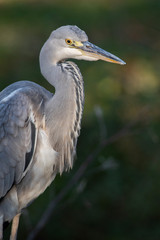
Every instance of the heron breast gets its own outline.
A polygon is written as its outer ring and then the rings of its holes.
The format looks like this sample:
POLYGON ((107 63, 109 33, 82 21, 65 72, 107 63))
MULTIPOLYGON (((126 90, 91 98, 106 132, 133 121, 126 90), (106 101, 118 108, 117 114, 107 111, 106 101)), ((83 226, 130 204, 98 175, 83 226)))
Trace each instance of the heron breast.
POLYGON ((34 158, 33 163, 30 169, 27 173, 26 175, 17 187, 18 197, 20 205, 20 208, 23 208, 27 206, 36 198, 45 191, 45 190, 51 183, 54 179, 57 173, 55 168, 57 160, 58 153, 52 148, 49 142, 48 137, 45 132, 44 130, 40 129, 38 135, 37 145, 34 158))

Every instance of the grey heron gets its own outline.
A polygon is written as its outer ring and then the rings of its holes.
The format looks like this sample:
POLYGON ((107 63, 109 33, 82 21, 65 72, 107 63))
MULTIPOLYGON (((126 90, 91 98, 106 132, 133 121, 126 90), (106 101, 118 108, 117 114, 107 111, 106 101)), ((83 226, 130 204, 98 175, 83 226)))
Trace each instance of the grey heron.
POLYGON ((38 84, 28 81, 20 81, 12 84, 5 88, 0 94, 0 239, 3 239, 3 224, 13 220, 10 239, 15 240, 17 233, 19 219, 22 209, 26 208, 31 202, 44 192, 54 179, 56 175, 72 168, 74 158, 76 150, 77 139, 80 133, 81 120, 83 110, 84 98, 83 79, 79 69, 75 63, 66 60, 71 58, 82 60, 95 61, 100 59, 106 61, 121 64, 126 64, 121 59, 89 42, 86 33, 76 26, 67 25, 54 30, 43 46, 40 53, 40 69, 43 76, 55 89, 55 94, 53 94, 38 84))

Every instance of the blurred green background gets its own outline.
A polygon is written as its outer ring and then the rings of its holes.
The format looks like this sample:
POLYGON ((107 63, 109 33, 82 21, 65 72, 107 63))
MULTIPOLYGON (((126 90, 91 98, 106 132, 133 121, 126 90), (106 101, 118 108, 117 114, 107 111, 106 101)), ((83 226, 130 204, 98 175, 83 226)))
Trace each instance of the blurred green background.
MULTIPOLYGON (((80 165, 99 144, 102 138, 109 138, 122 128, 136 120, 135 126, 131 128, 131 134, 127 135, 106 147, 92 163, 78 183, 57 206, 55 211, 50 220, 35 239, 60 240, 66 239, 75 240, 89 239, 114 240, 160 240, 160 101, 159 97, 160 91, 160 1, 150 0, 83 0, 79 1, 67 0, 32 0, 0 0, 0 89, 16 81, 28 79, 36 82, 50 90, 55 91, 43 78, 40 73, 38 58, 40 49, 52 30, 64 25, 71 24, 76 25, 85 30, 91 42, 111 52, 126 61, 127 65, 121 66, 100 61, 96 62, 88 62, 76 61, 83 75, 85 84, 85 106, 82 124, 82 129, 77 148, 77 157, 73 170, 69 173, 65 173, 62 177, 58 176, 52 185, 26 210, 21 218, 18 239, 27 239, 28 235, 35 226, 48 204, 63 188, 80 165)), ((8 239, 10 228, 5 231, 5 239, 8 239)))

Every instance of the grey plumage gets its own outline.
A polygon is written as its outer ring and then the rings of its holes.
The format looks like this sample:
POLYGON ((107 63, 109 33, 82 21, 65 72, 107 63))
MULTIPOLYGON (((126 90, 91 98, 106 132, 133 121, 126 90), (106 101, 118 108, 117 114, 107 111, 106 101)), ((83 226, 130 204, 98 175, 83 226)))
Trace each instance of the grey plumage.
POLYGON ((72 35, 72 39, 76 40, 74 41, 80 41, 78 40, 84 41, 88 41, 88 37, 87 37, 86 33, 76 26, 68 25, 66 29, 66 26, 63 26, 58 29, 58 31, 54 31, 52 32, 50 37, 53 38, 53 37, 57 39, 61 39, 64 32, 65 30, 65 36, 66 38, 70 38, 72 35))
MULTIPOLYGON (((101 59, 108 61, 124 64, 124 62, 118 58, 88 42, 88 38, 85 32, 74 26, 64 26, 52 32, 49 38, 41 49, 40 56, 40 65, 41 73, 51 85, 55 87, 55 93, 54 95, 42 87, 32 82, 26 81, 21 81, 13 84, 4 89, 0 94, 0 240, 3 236, 2 227, 3 223, 7 221, 9 222, 14 218, 20 214, 22 209, 26 207, 48 187, 58 173, 69 170, 73 165, 73 161, 76 151, 77 139, 80 133, 80 128, 84 102, 84 96, 83 79, 79 69, 75 63, 65 60, 70 58, 94 61, 101 59)), ((11 236, 12 240, 16 239, 16 231, 13 226, 11 236)))
POLYGON ((0 167, 1 165, 0 174, 1 179, 0 184, 0 197, 4 197, 14 182, 19 183, 24 175, 25 163, 25 155, 31 151, 32 144, 31 139, 31 115, 33 110, 36 119, 37 116, 43 118, 44 111, 42 101, 47 101, 52 95, 46 90, 41 88, 37 85, 29 82, 18 82, 20 83, 13 84, 1 92, 0 117, 0 167), (2 97, 5 96, 7 91, 7 97, 2 97), (40 103, 42 105, 39 107, 40 103))

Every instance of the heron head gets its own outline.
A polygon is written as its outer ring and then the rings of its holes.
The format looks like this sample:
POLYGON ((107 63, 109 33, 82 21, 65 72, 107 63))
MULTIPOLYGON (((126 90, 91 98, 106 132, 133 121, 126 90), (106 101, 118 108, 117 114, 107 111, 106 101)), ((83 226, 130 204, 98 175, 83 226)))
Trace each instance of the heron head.
POLYGON ((108 52, 89 42, 86 33, 76 26, 68 25, 67 26, 63 26, 59 28, 52 32, 49 39, 54 51, 53 52, 55 57, 55 61, 60 61, 65 59, 72 58, 82 60, 94 61, 101 60, 114 63, 120 64, 124 64, 126 63, 119 58, 112 54, 108 52))

